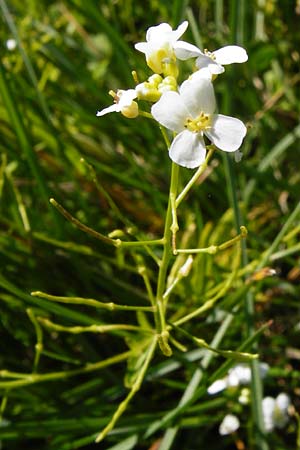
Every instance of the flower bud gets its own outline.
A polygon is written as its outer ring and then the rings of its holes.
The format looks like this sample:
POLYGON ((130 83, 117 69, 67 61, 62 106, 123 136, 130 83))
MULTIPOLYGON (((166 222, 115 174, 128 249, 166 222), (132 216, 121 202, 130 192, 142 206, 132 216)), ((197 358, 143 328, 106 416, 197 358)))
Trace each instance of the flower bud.
POLYGON ((124 106, 121 110, 121 114, 127 118, 136 118, 138 115, 139 114, 138 105, 134 100, 130 105, 126 106, 124 106))

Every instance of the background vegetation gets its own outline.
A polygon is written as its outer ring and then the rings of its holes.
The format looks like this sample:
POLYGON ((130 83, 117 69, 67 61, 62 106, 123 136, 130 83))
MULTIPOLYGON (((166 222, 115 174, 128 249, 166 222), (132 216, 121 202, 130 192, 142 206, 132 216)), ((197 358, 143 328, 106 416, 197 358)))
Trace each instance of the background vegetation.
MULTIPOLYGON (((299 376, 300 310, 299 215, 291 216, 297 207, 300 192, 299 113, 299 80, 300 3, 295 0, 255 0, 148 1, 114 0, 0 1, 1 11, 0 119, 1 149, 0 187, 0 350, 1 378, 6 379, 5 369, 15 373, 62 374, 55 379, 16 388, 0 384, 2 398, 0 436, 4 449, 56 449, 95 448, 95 435, 107 422, 126 393, 124 382, 126 363, 122 363, 86 374, 63 376, 68 372, 128 351, 129 333, 73 335, 40 329, 36 317, 44 317, 66 326, 135 321, 127 312, 112 313, 80 306, 61 305, 30 296, 30 292, 38 290, 56 295, 89 297, 128 305, 147 304, 142 280, 137 270, 138 254, 150 263, 146 252, 121 254, 73 227, 48 202, 53 196, 85 224, 106 234, 117 228, 139 229, 138 237, 160 237, 167 200, 170 164, 158 131, 142 118, 130 121, 117 114, 96 118, 96 111, 110 104, 109 89, 134 87, 131 71, 136 70, 141 81, 151 74, 145 68, 143 55, 133 50, 133 43, 142 41, 149 26, 165 21, 175 27, 185 19, 191 23, 184 39, 210 51, 232 42, 244 46, 250 55, 248 63, 229 67, 216 85, 219 109, 246 122, 249 130, 242 149, 243 157, 241 163, 216 152, 204 183, 195 188, 180 211, 181 237, 195 246, 221 242, 232 236, 241 222, 250 230, 243 262, 249 268, 242 273, 253 282, 236 281, 234 290, 223 297, 212 314, 195 320, 187 327, 194 334, 211 342, 225 317, 233 317, 222 340, 222 348, 237 349, 246 339, 250 294, 255 302, 255 329, 272 320, 259 339, 260 359, 271 366, 264 387, 266 395, 289 394, 296 412, 300 405, 299 376), (271 277, 253 273, 268 250, 266 265, 277 272, 271 277), (35 347, 37 342, 42 345, 39 362, 35 347)), ((250 407, 240 407, 235 391, 211 397, 205 392, 210 380, 200 367, 207 355, 183 339, 188 348, 186 354, 176 351, 169 360, 157 354, 142 388, 115 429, 98 448, 131 449, 212 449, 253 448, 250 407), (218 426, 227 412, 239 414, 242 425, 236 436, 218 436, 218 426)), ((183 281, 177 289, 173 315, 180 315, 202 304, 204 293, 218 287, 231 271, 232 249, 215 257, 199 255, 189 281, 183 281)), ((297 421, 294 415, 286 428, 267 436, 271 449, 297 449, 297 421)), ((207 362, 211 378, 222 365, 222 358, 214 358, 207 362)), ((188 181, 191 171, 182 169, 181 182, 188 181)))

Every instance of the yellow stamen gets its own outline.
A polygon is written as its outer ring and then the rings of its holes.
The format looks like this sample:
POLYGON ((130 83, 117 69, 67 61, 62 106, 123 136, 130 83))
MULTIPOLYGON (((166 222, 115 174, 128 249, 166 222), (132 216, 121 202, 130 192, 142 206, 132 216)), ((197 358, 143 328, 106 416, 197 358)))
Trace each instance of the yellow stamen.
POLYGON ((211 116, 210 114, 206 114, 202 112, 195 118, 187 118, 186 122, 185 123, 185 128, 192 132, 198 132, 206 130, 210 128, 211 122, 211 116))
POLYGON ((109 95, 113 97, 114 103, 118 103, 120 99, 120 98, 117 93, 116 93, 112 90, 110 90, 109 93, 109 95))
POLYGON ((216 58, 213 52, 211 52, 206 49, 204 49, 204 54, 213 60, 217 59, 216 58))

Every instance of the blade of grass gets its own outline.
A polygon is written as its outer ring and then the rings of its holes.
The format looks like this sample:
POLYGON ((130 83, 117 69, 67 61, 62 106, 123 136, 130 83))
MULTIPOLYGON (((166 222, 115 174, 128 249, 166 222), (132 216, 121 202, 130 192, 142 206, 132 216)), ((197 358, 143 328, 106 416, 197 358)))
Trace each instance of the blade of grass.
MULTIPOLYGON (((9 115, 13 127, 16 133, 18 140, 27 160, 30 169, 34 178, 35 178, 40 195, 46 205, 48 205, 48 201, 50 194, 47 186, 37 158, 26 132, 26 128, 22 119, 22 117, 17 107, 18 103, 15 98, 6 76, 4 67, 0 60, 0 92, 9 115)), ((53 220, 59 231, 61 221, 57 217, 52 210, 51 215, 52 213, 53 220)))
MULTIPOLYGON (((259 164, 256 171, 260 174, 264 173, 272 164, 274 160, 278 159, 290 146, 300 139, 300 124, 298 124, 292 131, 284 136, 264 157, 259 164)), ((244 196, 244 200, 247 205, 248 203, 257 183, 257 179, 251 179, 247 185, 245 189, 244 196)))
MULTIPOLYGON (((269 446, 266 440, 262 408, 263 389, 262 382, 260 375, 259 364, 259 359, 251 361, 251 393, 252 401, 251 401, 253 425, 254 425, 253 432, 256 448, 262 450, 268 450, 269 446)), ((246 21, 246 4, 244 0, 231 0, 230 5, 230 14, 231 36, 232 41, 239 45, 243 45, 244 43, 246 21)), ((229 154, 224 155, 226 172, 229 195, 229 200, 234 212, 234 217, 236 228, 239 229, 241 222, 241 212, 239 206, 237 193, 238 189, 236 177, 233 167, 233 161, 229 154)), ((245 299, 245 314, 247 326, 247 339, 251 338, 255 333, 255 319, 254 298, 252 292, 248 290, 245 299)), ((246 266, 248 263, 247 246, 246 242, 241 242, 242 256, 242 267, 246 266)), ((231 105, 232 99, 229 93, 225 93, 226 102, 224 110, 225 114, 230 114, 231 110, 231 105)), ((256 341, 251 350, 257 354, 258 348, 256 341)))
MULTIPOLYGON (((30 60, 27 55, 22 45, 16 25, 5 0, 0 0, 0 7, 6 22, 14 38, 17 43, 19 50, 25 65, 30 79, 35 89, 36 95, 40 105, 43 113, 52 131, 55 132, 55 128, 52 121, 51 114, 44 96, 39 88, 38 83, 37 77, 34 70, 30 60)), ((54 132, 54 137, 56 134, 54 132)))
POLYGON ((85 314, 81 312, 80 313, 57 304, 50 302, 46 300, 35 298, 28 294, 24 293, 21 289, 14 285, 9 281, 0 273, 0 285, 4 290, 9 292, 17 297, 21 299, 28 304, 42 308, 47 311, 68 319, 76 323, 80 323, 85 325, 102 324, 102 322, 97 320, 95 317, 90 317, 85 314))

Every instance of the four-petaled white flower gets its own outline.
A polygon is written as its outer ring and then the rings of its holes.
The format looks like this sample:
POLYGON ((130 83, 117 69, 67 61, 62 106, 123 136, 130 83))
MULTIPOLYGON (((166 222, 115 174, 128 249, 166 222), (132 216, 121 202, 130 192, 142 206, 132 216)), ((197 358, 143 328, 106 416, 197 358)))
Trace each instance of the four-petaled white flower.
POLYGON ((163 94, 159 101, 153 105, 151 111, 154 118, 162 125, 178 134, 174 139, 169 150, 169 155, 172 160, 179 165, 189 168, 196 168, 204 162, 206 154, 206 148, 203 135, 207 136, 210 141, 218 148, 227 152, 234 152, 240 147, 247 130, 244 124, 238 119, 232 117, 219 114, 214 114, 216 107, 216 103, 214 93, 213 86, 210 80, 202 77, 192 77, 191 79, 184 82, 180 88, 179 93, 170 91, 163 94))
POLYGON ((176 60, 176 53, 177 47, 184 49, 184 48, 189 49, 191 45, 183 41, 178 41, 178 40, 186 30, 188 26, 188 22, 184 21, 176 30, 172 30, 171 26, 166 23, 162 23, 156 26, 151 27, 147 30, 146 37, 146 42, 143 42, 135 44, 135 48, 146 55, 146 60, 148 65, 154 72, 159 74, 163 72, 164 70, 163 64, 172 60, 176 60))
POLYGON ((125 117, 130 118, 134 118, 138 116, 138 105, 134 100, 137 96, 136 90, 132 89, 126 90, 118 90, 116 94, 111 90, 110 93, 114 100, 114 104, 102 110, 97 112, 96 116, 102 116, 109 113, 114 112, 121 112, 125 117))
POLYGON ((178 43, 176 55, 179 59, 184 60, 192 57, 196 57, 196 66, 200 69, 207 69, 213 75, 217 75, 223 73, 225 69, 223 66, 234 63, 242 63, 248 61, 248 56, 246 50, 240 46, 234 45, 225 46, 219 49, 212 52, 206 50, 202 51, 194 45, 190 44, 181 47, 181 43, 178 43))
POLYGON ((224 418, 219 427, 219 432, 221 436, 227 435, 233 433, 239 428, 240 424, 238 417, 232 414, 227 414, 224 418))
POLYGON ((276 398, 270 397, 265 397, 262 402, 262 406, 264 423, 266 431, 269 432, 273 431, 275 427, 281 429, 288 423, 289 419, 288 410, 290 403, 290 399, 288 395, 284 393, 280 393, 276 398))

